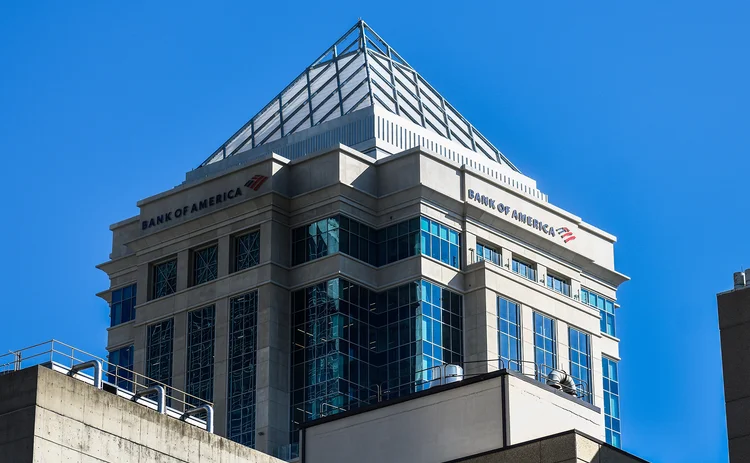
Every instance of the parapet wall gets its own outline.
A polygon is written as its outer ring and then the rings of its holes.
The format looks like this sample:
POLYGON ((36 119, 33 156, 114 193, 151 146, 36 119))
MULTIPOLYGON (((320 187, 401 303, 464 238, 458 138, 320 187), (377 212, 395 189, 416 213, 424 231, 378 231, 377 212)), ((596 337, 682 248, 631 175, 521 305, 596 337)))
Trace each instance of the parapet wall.
POLYGON ((17 463, 70 461, 85 462, 199 462, 203 463, 224 462, 248 462, 269 463, 282 461, 264 454, 122 398, 41 366, 35 366, 0 377, 0 461, 17 463))

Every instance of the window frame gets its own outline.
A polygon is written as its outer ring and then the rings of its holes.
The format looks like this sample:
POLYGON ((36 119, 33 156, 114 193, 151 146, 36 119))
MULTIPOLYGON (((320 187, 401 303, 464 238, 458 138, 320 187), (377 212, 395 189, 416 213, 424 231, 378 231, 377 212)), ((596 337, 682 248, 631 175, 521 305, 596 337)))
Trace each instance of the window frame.
POLYGON ((189 253, 190 257, 190 287, 201 285, 218 279, 219 273, 219 261, 218 263, 219 250, 218 241, 212 241, 191 249, 189 253), (215 263, 213 264, 215 267, 215 272, 213 277, 204 281, 198 282, 197 279, 197 271, 196 260, 198 259, 199 253, 215 247, 215 263))
POLYGON ((593 369, 592 360, 593 360, 591 343, 592 335, 588 332, 568 324, 568 362, 571 375, 576 382, 577 387, 584 393, 581 399, 589 403, 593 403, 594 390, 593 385, 593 369), (572 340, 572 335, 573 331, 577 334, 576 345, 580 346, 580 340, 583 336, 586 340, 586 352, 581 351, 579 347, 574 348, 572 340), (582 378, 578 375, 574 375, 574 365, 580 369, 585 369, 588 377, 582 378), (581 354, 585 354, 588 361, 588 366, 584 366, 580 361, 581 354), (579 360, 574 362, 574 358, 573 354, 574 350, 579 360), (581 381, 586 382, 585 387, 581 388, 581 381))
POLYGON ((537 282, 536 278, 538 274, 537 268, 537 264, 522 258, 520 259, 514 255, 512 258, 511 267, 511 271, 516 274, 530 281, 537 282), (522 273, 518 270, 521 264, 523 265, 532 272, 532 276, 529 276, 528 273, 522 273))
POLYGON ((523 370, 523 347, 522 336, 523 332, 522 315, 522 304, 519 302, 503 295, 497 294, 496 299, 496 308, 498 353, 503 362, 507 362, 505 368, 520 372, 523 370), (501 301, 505 301, 506 303, 515 305, 515 309, 516 321, 514 322, 509 318, 504 320, 501 314, 501 301), (511 358, 512 350, 506 355, 503 350, 503 335, 509 339, 508 346, 511 347, 512 339, 515 339, 517 358, 511 358), (510 331, 510 324, 515 326, 518 333, 514 336, 510 331), (507 323, 509 327, 508 332, 503 332, 503 320, 507 323), (515 361, 516 367, 512 366, 515 361))
POLYGON ((177 255, 173 255, 166 258, 150 263, 150 290, 149 292, 150 300, 158 299, 163 297, 167 297, 174 294, 179 290, 177 285, 179 264, 177 255), (161 295, 157 295, 157 268, 170 262, 174 262, 174 286, 173 291, 161 295))
POLYGON ((551 290, 560 294, 570 297, 572 293, 571 288, 572 280, 553 271, 552 272, 548 270, 545 280, 546 287, 551 290), (560 291, 554 287, 555 282, 560 282, 560 291), (564 291, 565 287, 567 287, 567 292, 564 291))
POLYGON ((137 293, 137 282, 133 282, 110 290, 110 327, 114 327, 135 320, 136 313, 137 293), (119 300, 115 303, 115 292, 123 292, 128 288, 132 288, 131 295, 127 298, 121 296, 119 300), (131 317, 126 320, 124 318, 124 302, 126 299, 131 302, 129 313, 131 317), (120 312, 119 321, 116 321, 116 310, 114 306, 119 303, 120 305, 120 312))
MULTIPOLYGON (((488 245, 478 240, 476 243, 476 255, 475 259, 476 262, 483 261, 487 261, 493 264, 500 266, 502 265, 502 255, 501 248, 497 248, 491 245, 488 245), (486 250, 494 254, 498 261, 495 261, 490 258, 485 257, 483 251, 480 255, 480 246, 484 250, 486 250)), ((492 257, 492 254, 489 256, 492 257)))
POLYGON ((249 269, 260 265, 261 259, 261 248, 260 244, 261 236, 261 230, 257 226, 231 235, 231 253, 232 257, 231 262, 231 273, 233 273, 249 269), (246 267, 239 268, 240 248, 240 240, 251 235, 257 233, 258 251, 257 262, 246 267))
POLYGON ((533 311, 532 320, 533 320, 534 346, 534 361, 536 365, 537 373, 539 376, 539 380, 544 382, 550 371, 558 368, 559 360, 557 341, 557 321, 556 319, 541 312, 533 311), (544 331, 544 323, 545 319, 551 321, 551 337, 546 336, 544 332, 540 333, 537 330, 537 317, 541 318, 542 326, 542 331, 544 331), (546 363, 546 356, 550 355, 552 359, 552 365, 539 364, 538 357, 540 353, 544 358, 546 363), (546 347, 546 341, 551 341, 552 349, 550 352, 546 347), (538 341, 540 337, 544 343, 540 348, 538 341))

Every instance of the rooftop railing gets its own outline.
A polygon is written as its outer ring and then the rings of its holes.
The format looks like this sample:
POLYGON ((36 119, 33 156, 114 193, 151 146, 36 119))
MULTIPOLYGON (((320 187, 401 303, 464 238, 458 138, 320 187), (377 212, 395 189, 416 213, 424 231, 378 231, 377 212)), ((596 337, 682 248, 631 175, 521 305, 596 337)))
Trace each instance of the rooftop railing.
POLYGON ((56 340, 51 340, 0 355, 0 375, 7 374, 37 365, 41 365, 79 380, 172 417, 213 432, 213 403, 174 388, 170 385, 147 377, 134 371, 112 363, 102 358, 56 340), (90 369, 95 370, 92 375, 83 372, 90 369), (202 414, 206 415, 205 419, 197 418, 202 414))

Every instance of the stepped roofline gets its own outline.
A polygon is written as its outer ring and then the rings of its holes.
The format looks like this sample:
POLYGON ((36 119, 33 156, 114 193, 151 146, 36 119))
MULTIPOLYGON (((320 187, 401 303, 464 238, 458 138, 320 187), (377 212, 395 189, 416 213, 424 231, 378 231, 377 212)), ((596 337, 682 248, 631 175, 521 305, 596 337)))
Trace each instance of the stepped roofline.
POLYGON ((223 144, 198 167, 203 167, 298 132, 311 128, 369 106, 380 106, 390 112, 479 154, 516 172, 521 172, 441 95, 404 59, 361 19, 331 46, 278 95, 223 144))

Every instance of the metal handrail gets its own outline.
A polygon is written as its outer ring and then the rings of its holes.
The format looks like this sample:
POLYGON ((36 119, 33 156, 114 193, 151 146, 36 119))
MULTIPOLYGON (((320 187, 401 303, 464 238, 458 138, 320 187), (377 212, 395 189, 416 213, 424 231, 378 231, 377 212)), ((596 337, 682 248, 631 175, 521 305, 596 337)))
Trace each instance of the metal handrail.
POLYGON ((102 366, 100 361, 96 360, 90 360, 92 361, 83 362, 75 365, 71 367, 68 373, 68 376, 74 377, 76 373, 83 370, 94 367, 93 385, 98 389, 102 389, 102 366))
POLYGON ((206 414, 206 430, 210 433, 214 433, 214 411, 212 405, 205 404, 200 406, 186 410, 180 418, 183 422, 189 417, 197 415, 203 412, 207 413, 206 414))

